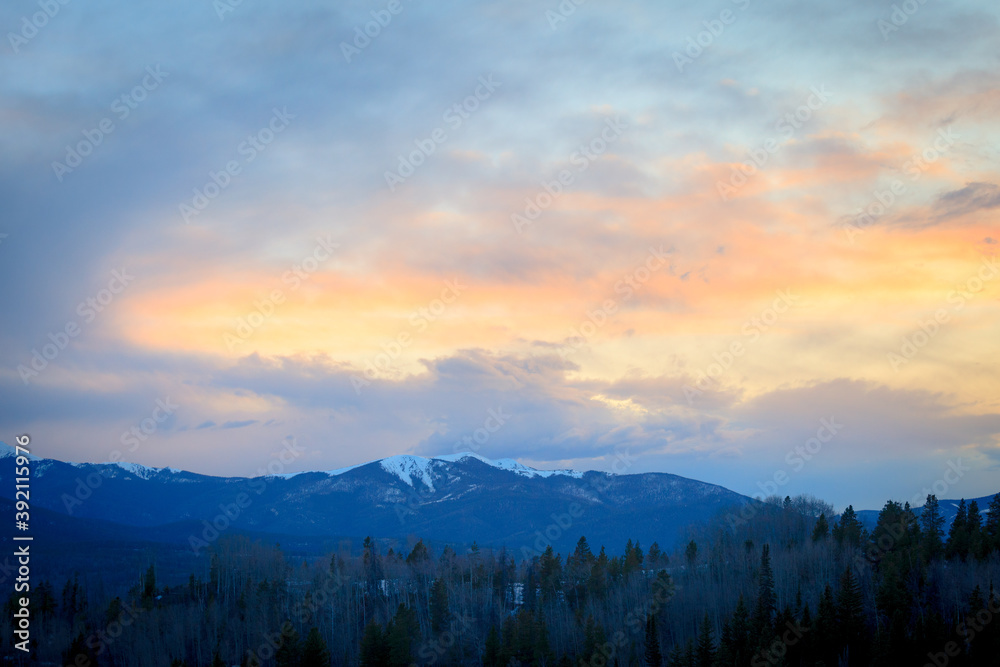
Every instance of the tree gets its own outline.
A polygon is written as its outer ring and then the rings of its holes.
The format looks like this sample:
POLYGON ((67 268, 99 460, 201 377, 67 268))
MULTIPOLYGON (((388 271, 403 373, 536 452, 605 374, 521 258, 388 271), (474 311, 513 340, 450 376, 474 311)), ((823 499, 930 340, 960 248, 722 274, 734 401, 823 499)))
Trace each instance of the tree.
POLYGON ((938 500, 934 494, 929 494, 926 499, 926 503, 922 509, 920 520, 923 538, 923 549, 926 560, 930 561, 940 556, 943 552, 943 545, 942 540, 944 519, 940 512, 938 500))
POLYGON ((316 627, 312 627, 309 632, 303 646, 302 652, 301 667, 329 667, 331 656, 326 644, 316 627))
POLYGON ((499 636, 495 625, 491 625, 490 630, 485 642, 483 657, 483 667, 501 667, 500 660, 500 653, 501 649, 499 636))
POLYGON ((543 601, 548 602, 555 599, 557 593, 561 588, 562 568, 559 555, 554 554, 553 548, 550 544, 543 553, 540 559, 540 573, 539 575, 543 601))
POLYGON ((388 667, 388 648, 382 627, 372 619, 365 628, 360 645, 360 667, 388 667))
POLYGON ((660 667, 662 664, 662 658, 655 615, 648 615, 646 622, 645 649, 645 662, 648 667, 660 667))
POLYGON ((1000 492, 991 499, 987 512, 987 517, 984 529, 984 542, 986 543, 985 550, 989 553, 1000 548, 1000 492))
POLYGON ((812 533, 812 541, 817 542, 829 536, 829 525, 825 515, 825 513, 821 513, 818 518, 812 533))
POLYGON ((443 632, 447 628, 450 618, 448 595, 447 587, 443 577, 438 577, 435 581, 431 592, 430 609, 431 614, 432 630, 437 633, 443 632))
POLYGON ((858 547, 861 543, 864 531, 863 526, 857 516, 852 505, 848 505, 841 517, 839 523, 832 529, 833 536, 839 545, 845 545, 849 547, 858 547))
POLYGON ((851 568, 847 567, 841 578, 837 598, 837 614, 839 635, 848 647, 850 664, 864 664, 863 656, 865 652, 864 612, 862 591, 851 568))
POLYGON ((758 595, 752 621, 754 634, 754 640, 764 634, 770 634, 770 627, 777 605, 774 580, 771 564, 769 545, 765 544, 762 549, 760 565, 758 576, 758 595))
POLYGON ((143 598, 146 599, 150 599, 154 597, 156 593, 156 582, 155 569, 153 565, 150 565, 144 577, 143 598))
POLYGON ((698 551, 698 547, 697 543, 692 539, 687 546, 685 552, 686 559, 688 563, 689 568, 693 568, 697 558, 698 551))
POLYGON ((958 557, 964 559, 968 554, 969 546, 968 513, 965 500, 961 499, 957 508, 956 515, 949 529, 948 536, 945 546, 945 557, 952 558, 958 557))
POLYGON ((301 653, 302 649, 299 635, 289 621, 285 621, 288 632, 283 632, 283 638, 274 656, 276 667, 299 667, 301 659, 301 653))
POLYGON ((398 606, 395 616, 386 629, 385 638, 388 649, 388 660, 390 667, 408 667, 412 661, 412 643, 419 638, 419 623, 416 612, 402 603, 398 606))
POLYGON ((712 667, 716 654, 714 645, 713 632, 708 614, 706 612, 700 628, 696 651, 697 667, 712 667))

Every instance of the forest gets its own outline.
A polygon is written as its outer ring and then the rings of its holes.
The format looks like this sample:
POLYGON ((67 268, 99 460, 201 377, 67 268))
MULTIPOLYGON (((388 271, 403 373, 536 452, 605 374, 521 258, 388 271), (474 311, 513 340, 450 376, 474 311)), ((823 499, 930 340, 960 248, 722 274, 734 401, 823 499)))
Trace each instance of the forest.
MULTIPOLYGON (((43 664, 82 667, 153 666, 405 667, 411 665, 544 666, 667 665, 671 667, 833 665, 1000 665, 1000 493, 984 508, 962 502, 948 530, 934 495, 917 514, 906 504, 887 502, 869 532, 850 506, 837 517, 830 506, 810 497, 771 498, 692 529, 679 546, 668 553, 656 544, 592 545, 581 535, 572 553, 478 548, 432 548, 415 537, 404 548, 366 538, 361 548, 308 558, 287 556, 279 546, 234 536, 218 540, 206 555, 204 568, 177 582, 159 582, 157 562, 136 573, 126 591, 95 585, 82 573, 62 581, 38 581, 31 592, 32 635, 30 656, 14 650, 9 624, 0 633, 6 664, 43 664)), ((17 604, 13 594, 6 602, 7 619, 17 604)))

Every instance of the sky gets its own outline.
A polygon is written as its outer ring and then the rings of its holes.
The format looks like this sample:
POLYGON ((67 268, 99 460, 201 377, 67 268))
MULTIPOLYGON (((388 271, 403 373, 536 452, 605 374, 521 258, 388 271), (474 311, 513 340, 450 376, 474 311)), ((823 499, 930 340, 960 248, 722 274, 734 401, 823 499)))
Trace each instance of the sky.
POLYGON ((293 436, 305 451, 286 471, 334 469, 396 454, 439 455, 468 450, 537 467, 675 473, 751 494, 813 494, 839 507, 880 508, 888 498, 975 497, 1000 492, 1000 150, 1000 7, 992 1, 653 2, 262 2, 251 0, 108 1, 15 0, 0 7, 0 435, 31 434, 34 454, 71 461, 124 460, 218 475, 256 475, 293 436))

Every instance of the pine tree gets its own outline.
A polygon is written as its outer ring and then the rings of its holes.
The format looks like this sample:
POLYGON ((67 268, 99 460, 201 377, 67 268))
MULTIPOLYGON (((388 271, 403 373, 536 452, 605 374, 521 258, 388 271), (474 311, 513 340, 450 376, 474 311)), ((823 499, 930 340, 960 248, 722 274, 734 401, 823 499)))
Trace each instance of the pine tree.
POLYGON ((852 548, 860 545, 863 537, 864 531, 863 526, 857 516, 852 505, 848 505, 841 517, 839 522, 833 529, 832 533, 839 546, 846 546, 852 548))
POLYGON ((713 636, 713 632, 708 614, 706 613, 701 624, 697 645, 697 651, 696 655, 698 667, 712 667, 716 655, 713 636))
POLYGON ((1000 549, 1000 492, 992 497, 988 509, 987 517, 984 528, 984 534, 985 550, 987 554, 995 550, 1000 549))
POLYGON ((821 513, 817 520, 812 533, 812 541, 817 542, 829 536, 829 525, 825 515, 825 513, 821 513))
POLYGON ((754 637, 755 640, 763 635, 771 635, 770 627, 777 606, 773 573, 771 565, 769 545, 765 544, 762 549, 760 565, 758 576, 758 595, 752 621, 754 637))
POLYGON ((301 659, 301 642, 298 633, 287 620, 286 622, 291 632, 283 633, 283 637, 274 657, 276 667, 299 667, 301 659))
POLYGON ((685 552, 685 556, 688 563, 688 568, 693 568, 697 559, 698 549, 697 543, 692 539, 687 546, 685 552))
POLYGON ((388 648, 382 627, 372 619, 365 628, 360 645, 360 667, 388 667, 388 648))
POLYGON ((312 627, 309 632, 303 646, 301 662, 301 667, 329 667, 331 656, 326 644, 316 627, 312 627))
POLYGON ((500 639, 495 625, 491 625, 490 630, 485 642, 483 657, 483 667, 501 667, 500 660, 500 639))
POLYGON ((985 558, 984 543, 982 527, 982 518, 978 504, 976 500, 971 500, 968 507, 967 517, 968 545, 968 553, 975 558, 985 558))
POLYGON ((435 580, 431 593, 430 608, 431 615, 432 629, 435 633, 441 633, 446 629, 450 620, 448 593, 447 587, 443 578, 440 577, 435 580))
POLYGON ((589 596, 598 600, 603 600, 607 593, 609 561, 603 546, 602 546, 599 553, 592 566, 587 586, 589 596))
POLYGON ((395 616, 386 630, 385 637, 388 650, 390 667, 408 667, 412 661, 412 643, 419 638, 420 630, 416 612, 402 603, 398 606, 395 616))
POLYGON ((934 494, 929 494, 926 499, 926 503, 922 509, 920 520, 923 537, 924 557, 929 561, 939 557, 943 552, 943 545, 942 540, 944 519, 940 512, 938 500, 934 494))
POLYGON ((155 569, 153 565, 150 565, 144 578, 143 597, 145 599, 150 599, 154 597, 156 593, 156 582, 155 569))
POLYGON ((645 662, 648 667, 661 667, 662 663, 662 656, 659 641, 655 615, 648 615, 646 622, 645 649, 645 662))
POLYGON ((861 588, 850 567, 847 567, 841 578, 837 599, 838 634, 849 648, 849 657, 851 664, 865 664, 862 656, 866 654, 863 599, 861 588))
POLYGON ((948 536, 945 546, 945 555, 948 559, 957 557, 963 559, 968 555, 969 541, 968 527, 967 525, 968 517, 966 504, 964 499, 961 499, 957 508, 956 515, 949 529, 948 536))

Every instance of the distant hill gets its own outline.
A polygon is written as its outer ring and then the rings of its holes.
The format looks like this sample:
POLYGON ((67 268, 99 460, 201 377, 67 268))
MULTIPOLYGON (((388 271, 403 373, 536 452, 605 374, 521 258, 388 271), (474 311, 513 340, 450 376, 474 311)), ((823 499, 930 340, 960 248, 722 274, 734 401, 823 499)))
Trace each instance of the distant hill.
MULTIPOLYGON (((433 458, 395 456, 344 469, 252 478, 207 476, 169 468, 153 468, 128 463, 78 464, 46 459, 32 462, 31 506, 49 510, 53 515, 36 515, 48 523, 53 540, 73 542, 85 539, 147 541, 173 544, 210 543, 218 530, 299 540, 304 547, 334 540, 359 540, 369 535, 386 540, 406 541, 414 536, 439 543, 504 547, 518 551, 518 557, 549 545, 566 553, 583 534, 596 548, 604 544, 612 554, 621 550, 628 539, 638 540, 645 548, 656 540, 664 550, 673 547, 689 526, 706 520, 724 510, 751 502, 749 498, 719 486, 665 473, 621 474, 535 470, 511 460, 495 461, 470 453, 433 458)), ((8 496, 14 491, 12 449, 4 444, 0 448, 0 495, 8 496)))
MULTIPOLYGON (((941 513, 945 520, 945 531, 950 526, 957 514, 959 499, 939 499, 939 506, 941 513)), ((860 510, 856 512, 859 519, 869 530, 875 527, 880 510, 860 510)), ((977 503, 982 517, 985 523, 987 509, 993 497, 993 495, 976 498, 965 499, 967 505, 974 499, 977 503)), ((922 507, 912 508, 917 518, 921 515, 922 507)))

